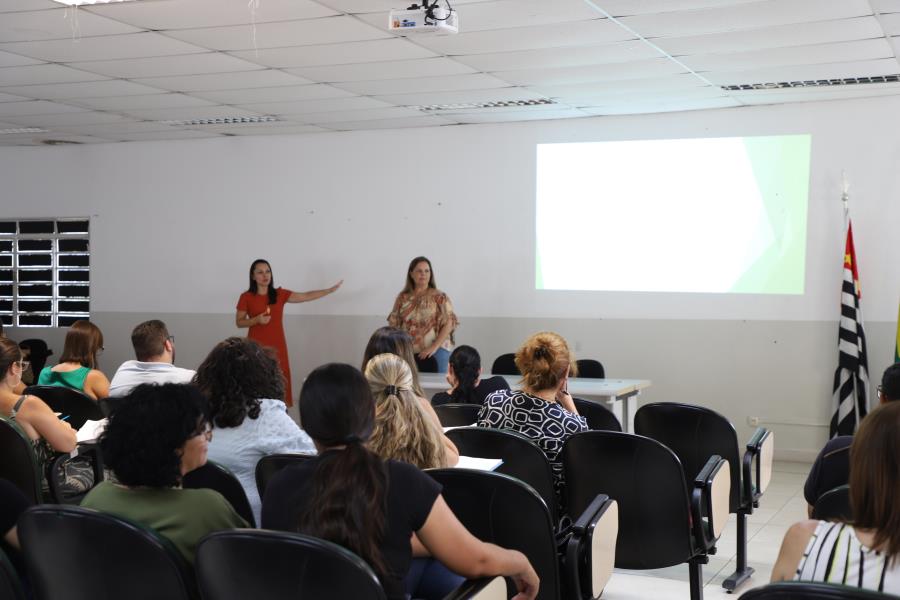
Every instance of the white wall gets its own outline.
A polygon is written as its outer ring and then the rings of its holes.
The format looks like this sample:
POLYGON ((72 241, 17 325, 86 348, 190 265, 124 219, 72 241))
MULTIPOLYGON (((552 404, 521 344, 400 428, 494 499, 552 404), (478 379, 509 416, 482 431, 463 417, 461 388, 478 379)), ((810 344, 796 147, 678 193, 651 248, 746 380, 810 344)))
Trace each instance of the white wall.
POLYGON ((891 357, 900 287, 900 253, 896 239, 900 193, 898 100, 880 99, 587 120, 272 137, 114 144, 74 148, 0 148, 3 217, 92 216, 92 308, 107 337, 107 366, 129 357, 129 328, 141 319, 162 315, 177 335, 181 362, 194 367, 214 341, 234 333, 232 314, 253 257, 269 258, 278 284, 298 290, 328 286, 340 277, 347 281, 341 291, 328 299, 289 308, 287 324, 295 378, 327 359, 358 362, 364 340, 389 310, 411 256, 425 254, 432 259, 439 285, 450 294, 462 321, 457 340, 479 346, 486 361, 513 347, 536 328, 555 328, 571 338, 581 355, 603 359, 610 376, 651 378, 655 385, 644 399, 697 401, 725 412, 745 435, 747 415, 773 422, 782 447, 808 453, 821 445, 830 411, 830 377, 836 363, 836 338, 842 249, 840 179, 844 170, 849 179, 872 371, 878 376, 891 357), (805 295, 789 296, 558 292, 534 290, 534 144, 543 142, 781 134, 812 133, 813 146, 805 295))

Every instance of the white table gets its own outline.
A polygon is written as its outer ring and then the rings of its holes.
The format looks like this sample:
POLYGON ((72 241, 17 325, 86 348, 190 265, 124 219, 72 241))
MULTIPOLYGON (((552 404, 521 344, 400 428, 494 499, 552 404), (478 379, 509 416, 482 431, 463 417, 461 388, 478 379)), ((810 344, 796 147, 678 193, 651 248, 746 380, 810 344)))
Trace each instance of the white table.
MULTIPOLYGON (((633 413, 636 409, 636 398, 642 390, 652 385, 650 380, 624 379, 568 378, 568 390, 572 396, 606 404, 616 415, 622 424, 625 431, 633 431, 633 413)), ((447 390, 449 386, 446 381, 445 374, 437 373, 419 373, 419 382, 429 398, 435 393, 447 390)), ((503 375, 511 389, 520 389, 520 376, 514 375, 503 375)), ((486 379, 494 375, 483 373, 481 378, 486 379)))

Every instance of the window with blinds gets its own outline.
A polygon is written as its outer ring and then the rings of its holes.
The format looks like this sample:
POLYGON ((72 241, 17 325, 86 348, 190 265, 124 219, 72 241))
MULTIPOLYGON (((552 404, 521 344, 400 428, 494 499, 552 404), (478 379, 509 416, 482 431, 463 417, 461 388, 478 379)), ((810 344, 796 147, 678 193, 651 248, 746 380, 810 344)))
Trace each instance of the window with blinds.
POLYGON ((0 318, 5 326, 36 327, 65 327, 77 320, 89 318, 90 296, 90 247, 88 218, 69 218, 65 219, 21 220, 0 220, 0 318))

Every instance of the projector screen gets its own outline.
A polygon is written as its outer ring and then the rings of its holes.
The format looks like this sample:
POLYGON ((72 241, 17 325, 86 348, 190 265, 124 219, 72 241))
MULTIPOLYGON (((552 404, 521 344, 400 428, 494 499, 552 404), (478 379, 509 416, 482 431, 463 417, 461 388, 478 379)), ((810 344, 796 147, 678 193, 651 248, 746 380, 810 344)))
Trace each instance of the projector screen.
POLYGON ((808 134, 752 137, 537 144, 536 219, 536 289, 559 290, 803 294, 811 139, 808 134))

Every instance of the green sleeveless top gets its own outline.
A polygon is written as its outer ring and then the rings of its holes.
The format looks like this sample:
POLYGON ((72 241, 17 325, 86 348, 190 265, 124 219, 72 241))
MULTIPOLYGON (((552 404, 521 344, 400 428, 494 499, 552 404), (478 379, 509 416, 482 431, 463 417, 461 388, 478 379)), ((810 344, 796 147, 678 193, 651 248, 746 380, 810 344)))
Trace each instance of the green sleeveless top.
POLYGON ((52 385, 72 388, 79 391, 83 391, 86 378, 91 369, 87 367, 81 367, 72 371, 60 372, 52 371, 52 367, 44 367, 39 374, 37 385, 52 385))

